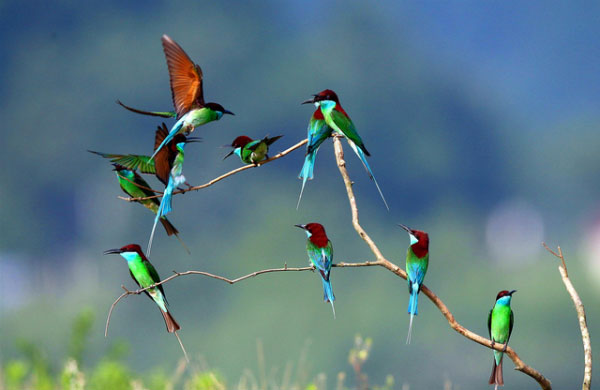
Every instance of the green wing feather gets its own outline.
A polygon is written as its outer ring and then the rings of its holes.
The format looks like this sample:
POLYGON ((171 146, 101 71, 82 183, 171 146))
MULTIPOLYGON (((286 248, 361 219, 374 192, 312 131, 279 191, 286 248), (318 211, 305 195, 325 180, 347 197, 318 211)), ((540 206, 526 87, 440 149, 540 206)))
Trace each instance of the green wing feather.
MULTIPOLYGON (((161 281, 161 280, 156 270, 152 264, 147 260, 144 259, 143 262, 147 268, 150 275, 155 284, 156 283, 157 283, 161 281)), ((163 296, 166 303, 166 296, 163 289, 163 285, 162 284, 157 286, 158 290, 159 289, 163 296)))
POLYGON ((358 147, 363 150, 368 157, 370 155, 366 150, 363 142, 350 118, 338 111, 333 108, 328 116, 324 114, 327 124, 337 131, 341 133, 350 140, 358 147))
POLYGON ((155 166, 154 161, 150 159, 150 156, 138 155, 130 155, 112 154, 99 152, 88 150, 90 152, 101 156, 108 159, 113 163, 116 163, 122 166, 134 171, 139 169, 140 172, 147 174, 155 174, 155 166))

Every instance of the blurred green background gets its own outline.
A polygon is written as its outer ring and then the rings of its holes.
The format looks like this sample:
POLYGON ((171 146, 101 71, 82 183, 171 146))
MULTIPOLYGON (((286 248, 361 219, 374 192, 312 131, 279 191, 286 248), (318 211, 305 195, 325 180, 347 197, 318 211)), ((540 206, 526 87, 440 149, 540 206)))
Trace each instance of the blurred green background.
MULTIPOLYGON (((312 109, 299 103, 325 88, 335 89, 373 156, 369 160, 392 210, 388 213, 358 160, 344 143, 362 223, 387 258, 402 266, 409 237, 395 225, 399 222, 431 233, 431 260, 426 282, 445 302, 461 324, 484 336, 488 312, 499 289, 517 289, 513 302, 516 321, 511 343, 523 360, 549 377, 557 389, 579 387, 583 371, 583 353, 575 312, 557 272, 557 261, 542 249, 541 241, 564 248, 571 276, 587 308, 591 333, 598 336, 600 280, 600 152, 599 4, 590 2, 506 4, 494 3, 303 1, 217 2, 0 2, 0 86, 2 134, 0 205, 0 362, 27 357, 23 342, 37 346, 49 358, 51 371, 59 373, 69 355, 73 320, 86 308, 95 314, 90 337, 81 360, 84 369, 97 365, 115 344, 125 339, 130 349, 123 362, 136 373, 175 371, 181 352, 175 338, 167 333, 154 303, 142 296, 128 297, 115 308, 108 339, 103 338, 103 322, 111 302, 121 293, 120 284, 135 287, 120 256, 102 256, 102 251, 130 243, 146 245, 154 217, 142 207, 116 199, 121 193, 109 163, 85 151, 89 149, 115 153, 150 153, 158 119, 131 114, 114 103, 117 98, 138 108, 165 110, 172 106, 160 36, 169 33, 205 71, 204 94, 237 114, 195 130, 205 141, 187 148, 185 174, 191 184, 201 184, 240 165, 237 159, 221 160, 228 150, 219 148, 241 134, 255 138, 283 134, 271 154, 304 139, 312 109)), ((173 313, 183 328, 180 334, 195 362, 201 358, 233 387, 245 369, 257 370, 256 340, 262 340, 267 368, 282 372, 289 361, 295 361, 308 341, 309 373, 326 373, 328 388, 334 388, 337 372, 348 370, 348 351, 357 332, 374 339, 365 370, 380 385, 389 373, 395 377, 395 388, 440 389, 448 380, 459 389, 485 388, 491 367, 492 353, 453 332, 431 302, 422 299, 410 346, 405 345, 408 295, 405 282, 381 268, 333 270, 337 317, 334 321, 317 276, 311 273, 267 274, 232 286, 200 276, 181 277, 165 285, 173 313)), ((269 165, 241 173, 200 192, 176 196, 170 219, 192 251, 191 257, 159 227, 150 259, 164 278, 173 270, 195 269, 235 277, 263 268, 306 265, 305 235, 292 224, 316 221, 324 224, 335 248, 335 261, 362 261, 374 258, 352 228, 345 190, 334 161, 331 142, 325 142, 317 159, 314 180, 308 183, 300 209, 295 210, 304 151, 299 150, 269 165)), ((534 388, 534 383, 506 361, 507 388, 534 388)))

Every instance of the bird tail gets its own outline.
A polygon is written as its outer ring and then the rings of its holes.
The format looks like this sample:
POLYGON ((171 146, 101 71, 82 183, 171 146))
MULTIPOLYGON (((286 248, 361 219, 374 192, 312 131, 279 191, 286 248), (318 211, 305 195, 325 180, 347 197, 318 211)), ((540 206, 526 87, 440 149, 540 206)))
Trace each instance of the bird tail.
POLYGON ((161 310, 167 329, 169 333, 172 333, 179 330, 180 328, 179 324, 176 321, 173 317, 168 310, 166 311, 161 310))
MULTIPOLYGON (((147 251, 147 255, 150 256, 151 249, 157 223, 159 219, 160 219, 171 211, 171 202, 173 189, 173 185, 168 185, 165 189, 161 202, 156 215, 153 227, 151 233, 148 245, 147 251)), ((171 179, 168 183, 171 184, 171 179)))
POLYGON ((116 102, 124 108, 132 112, 144 115, 157 116, 167 118, 176 117, 176 112, 172 111, 164 112, 160 112, 146 111, 133 108, 124 104, 119 100, 116 102))
POLYGON ((164 228, 168 236, 177 235, 178 235, 179 232, 178 231, 171 223, 166 217, 164 217, 159 219, 164 228))
POLYGON ((410 314, 409 327, 406 343, 410 344, 411 341, 412 327, 414 316, 418 314, 418 290, 419 292, 418 286, 412 288, 409 301, 408 312, 410 314))
POLYGON ((328 280, 322 279, 323 286, 324 290, 324 301, 326 302, 330 302, 332 307, 334 318, 335 320, 336 316, 334 305, 335 297, 332 290, 331 282, 328 280))
POLYGON ((174 126, 169 133, 163 140, 160 145, 156 148, 153 154, 150 159, 152 161, 158 152, 163 147, 169 142, 173 139, 173 138, 179 131, 182 127, 184 122, 180 119, 174 126))
POLYGON ((503 353, 499 351, 494 351, 494 357, 492 371, 489 380, 488 384, 495 384, 497 389, 497 385, 504 386, 503 377, 503 368, 502 370, 503 353))
POLYGON ((297 208, 298 210, 305 186, 307 180, 313 180, 313 172, 314 166, 317 150, 315 150, 306 155, 304 164, 298 178, 303 180, 302 182, 302 186, 301 190, 297 204, 297 208))
POLYGON ((389 207, 384 196, 372 171, 367 161, 365 154, 362 149, 357 147, 355 143, 348 139, 348 142, 363 164, 369 176, 373 181, 388 211, 389 211, 389 207))
POLYGON ((169 236, 175 235, 176 237, 180 242, 188 254, 192 254, 191 253, 189 249, 185 243, 181 238, 178 233, 179 233, 177 229, 173 226, 167 218, 163 216, 160 220, 168 235, 169 236))

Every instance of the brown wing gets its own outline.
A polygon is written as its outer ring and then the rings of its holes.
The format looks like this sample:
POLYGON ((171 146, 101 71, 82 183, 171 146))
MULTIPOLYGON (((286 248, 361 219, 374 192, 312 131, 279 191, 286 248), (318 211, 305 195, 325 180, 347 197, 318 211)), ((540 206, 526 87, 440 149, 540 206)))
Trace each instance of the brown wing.
MULTIPOLYGON (((171 166, 170 160, 170 156, 171 152, 169 147, 165 146, 159 150, 154 158, 155 170, 156 177, 166 186, 168 183, 171 166)), ((161 127, 159 126, 155 134, 155 140, 154 149, 155 151, 158 147, 167 136, 169 132, 164 122, 161 127)))
POLYGON ((163 35, 162 38, 163 49, 165 54, 169 72, 172 95, 174 106, 178 119, 190 110, 194 104, 204 105, 204 101, 202 87, 202 71, 200 67, 194 63, 180 46, 167 35, 163 35))

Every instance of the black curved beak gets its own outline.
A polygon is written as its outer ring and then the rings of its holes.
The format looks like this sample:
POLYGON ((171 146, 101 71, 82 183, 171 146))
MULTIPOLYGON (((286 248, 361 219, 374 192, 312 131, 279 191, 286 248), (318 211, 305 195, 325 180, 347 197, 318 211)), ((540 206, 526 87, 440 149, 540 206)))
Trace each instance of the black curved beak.
POLYGON ((306 225, 299 224, 295 224, 297 225, 293 225, 304 230, 306 230, 306 225))
POLYGON ((195 143, 202 142, 202 138, 200 137, 187 137, 185 142, 188 143, 195 143))
POLYGON ((103 252, 104 255, 113 254, 119 254, 123 252, 121 249, 110 249, 103 252))
POLYGON ((509 294, 507 294, 512 296, 513 293, 517 292, 517 290, 513 290, 509 291, 509 294))
POLYGON ((399 226, 401 227, 410 234, 414 234, 413 233, 412 229, 402 224, 398 223, 398 227, 399 226))
POLYGON ((232 112, 228 110, 224 110, 223 113, 223 114, 227 114, 235 116, 236 115, 232 112))
MULTIPOLYGON (((234 154, 234 150, 236 149, 233 150, 224 157, 223 160, 224 160, 233 154, 234 154)), ((223 147, 228 147, 231 145, 226 145, 223 147)))
POLYGON ((313 98, 307 100, 301 103, 302 104, 307 104, 311 103, 311 104, 315 102, 315 99, 316 95, 313 95, 313 98))

